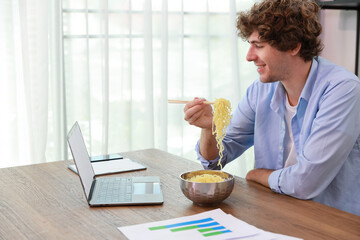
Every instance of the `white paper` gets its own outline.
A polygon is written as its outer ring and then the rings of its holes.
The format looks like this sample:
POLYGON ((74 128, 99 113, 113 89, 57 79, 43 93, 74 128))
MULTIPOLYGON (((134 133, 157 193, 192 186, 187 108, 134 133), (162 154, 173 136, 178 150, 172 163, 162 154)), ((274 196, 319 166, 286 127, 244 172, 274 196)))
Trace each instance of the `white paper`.
MULTIPOLYGON (((146 169, 146 167, 141 164, 134 161, 128 158, 124 158, 122 159, 110 160, 106 161, 92 162, 93 170, 94 168, 95 175, 101 175, 105 174, 122 172, 138 170, 146 169)), ((68 168, 77 173, 77 171, 76 166, 73 164, 68 166, 68 168)))
POLYGON ((155 222, 122 227, 117 227, 129 240, 141 240, 145 239, 150 240, 166 240, 170 239, 175 240, 199 240, 203 239, 210 240, 251 239, 255 240, 262 239, 293 239, 297 239, 291 237, 287 238, 287 236, 266 232, 236 218, 229 214, 224 213, 221 209, 217 209, 198 214, 184 217, 155 222), (220 233, 216 235, 208 236, 205 234, 211 234, 216 232, 220 233), (190 223, 193 221, 199 221, 199 223, 190 223), (161 229, 150 229, 154 227, 158 227, 161 229), (182 230, 181 229, 189 227, 190 229, 182 230), (210 229, 218 228, 218 230, 210 230, 210 229), (191 225, 195 228, 190 228, 191 225), (177 225, 183 225, 181 226, 175 226, 177 225), (207 225, 213 225, 211 226, 205 226, 207 225), (208 220, 210 218, 213 220, 208 220))

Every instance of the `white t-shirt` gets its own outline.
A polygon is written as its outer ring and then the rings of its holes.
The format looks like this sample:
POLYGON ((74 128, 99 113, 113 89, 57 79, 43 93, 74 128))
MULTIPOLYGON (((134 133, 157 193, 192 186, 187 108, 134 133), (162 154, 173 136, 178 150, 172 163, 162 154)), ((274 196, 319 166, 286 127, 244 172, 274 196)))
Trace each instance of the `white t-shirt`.
POLYGON ((291 125, 291 121, 296 112, 297 105, 295 106, 291 106, 288 99, 287 95, 286 94, 285 114, 285 131, 284 146, 284 150, 283 154, 284 158, 284 167, 287 167, 293 165, 297 162, 297 155, 293 139, 293 137, 291 125))

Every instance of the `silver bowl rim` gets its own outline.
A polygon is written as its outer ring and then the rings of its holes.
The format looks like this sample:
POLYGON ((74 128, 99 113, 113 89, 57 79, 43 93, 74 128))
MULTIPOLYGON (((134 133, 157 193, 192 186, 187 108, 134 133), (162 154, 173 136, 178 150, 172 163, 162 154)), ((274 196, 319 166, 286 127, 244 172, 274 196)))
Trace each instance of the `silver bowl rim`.
POLYGON ((184 172, 179 175, 180 180, 183 181, 190 183, 201 184, 219 184, 228 182, 233 181, 234 181, 234 176, 231 174, 227 172, 219 170, 212 170, 202 169, 204 170, 200 170, 188 171, 184 172), (190 181, 182 177, 184 175, 190 173, 196 172, 200 172, 201 171, 217 172, 221 172, 227 174, 229 177, 224 180, 225 181, 219 182, 209 182, 211 183, 196 182, 190 181))

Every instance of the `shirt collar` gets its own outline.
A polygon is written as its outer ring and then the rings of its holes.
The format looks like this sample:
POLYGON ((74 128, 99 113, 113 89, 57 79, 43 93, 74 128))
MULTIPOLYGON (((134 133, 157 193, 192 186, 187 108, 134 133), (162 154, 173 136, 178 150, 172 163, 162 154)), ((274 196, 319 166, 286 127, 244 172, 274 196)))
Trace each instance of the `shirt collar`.
POLYGON ((278 83, 275 90, 274 94, 272 98, 270 106, 273 111, 277 113, 282 113, 284 109, 284 103, 285 93, 286 95, 285 89, 282 84, 283 83, 279 82, 278 83))
POLYGON ((310 98, 316 79, 318 68, 318 57, 314 57, 316 58, 313 58, 311 68, 307 79, 304 87, 301 93, 300 98, 299 100, 303 99, 307 101, 308 102, 310 98))

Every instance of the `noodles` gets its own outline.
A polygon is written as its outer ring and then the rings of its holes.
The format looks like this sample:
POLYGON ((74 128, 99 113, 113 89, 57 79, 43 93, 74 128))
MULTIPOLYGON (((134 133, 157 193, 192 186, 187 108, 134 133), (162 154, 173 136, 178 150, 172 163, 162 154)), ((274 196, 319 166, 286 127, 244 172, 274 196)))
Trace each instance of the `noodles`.
POLYGON ((222 167, 221 160, 222 160, 224 147, 222 142, 225 136, 226 136, 226 132, 225 131, 230 122, 231 118, 231 106, 230 101, 227 100, 222 98, 220 98, 215 100, 215 102, 213 106, 213 118, 212 133, 217 135, 215 136, 217 143, 217 147, 219 150, 219 155, 220 157, 218 162, 218 166, 220 165, 222 171, 222 167))
POLYGON ((221 182, 225 181, 225 179, 217 175, 211 174, 201 174, 192 177, 186 180, 194 182, 208 183, 221 182))
MULTIPOLYGON (((216 134, 215 136, 217 144, 217 148, 219 149, 219 157, 218 166, 220 165, 222 171, 222 166, 221 162, 223 155, 224 146, 222 141, 226 135, 226 129, 230 122, 231 118, 231 106, 230 101, 225 99, 221 98, 220 99, 216 99, 214 103, 213 108, 212 134, 216 134)), ((186 180, 193 182, 210 183, 220 182, 224 182, 226 179, 214 174, 208 174, 204 173, 199 175, 194 176, 186 180)))

